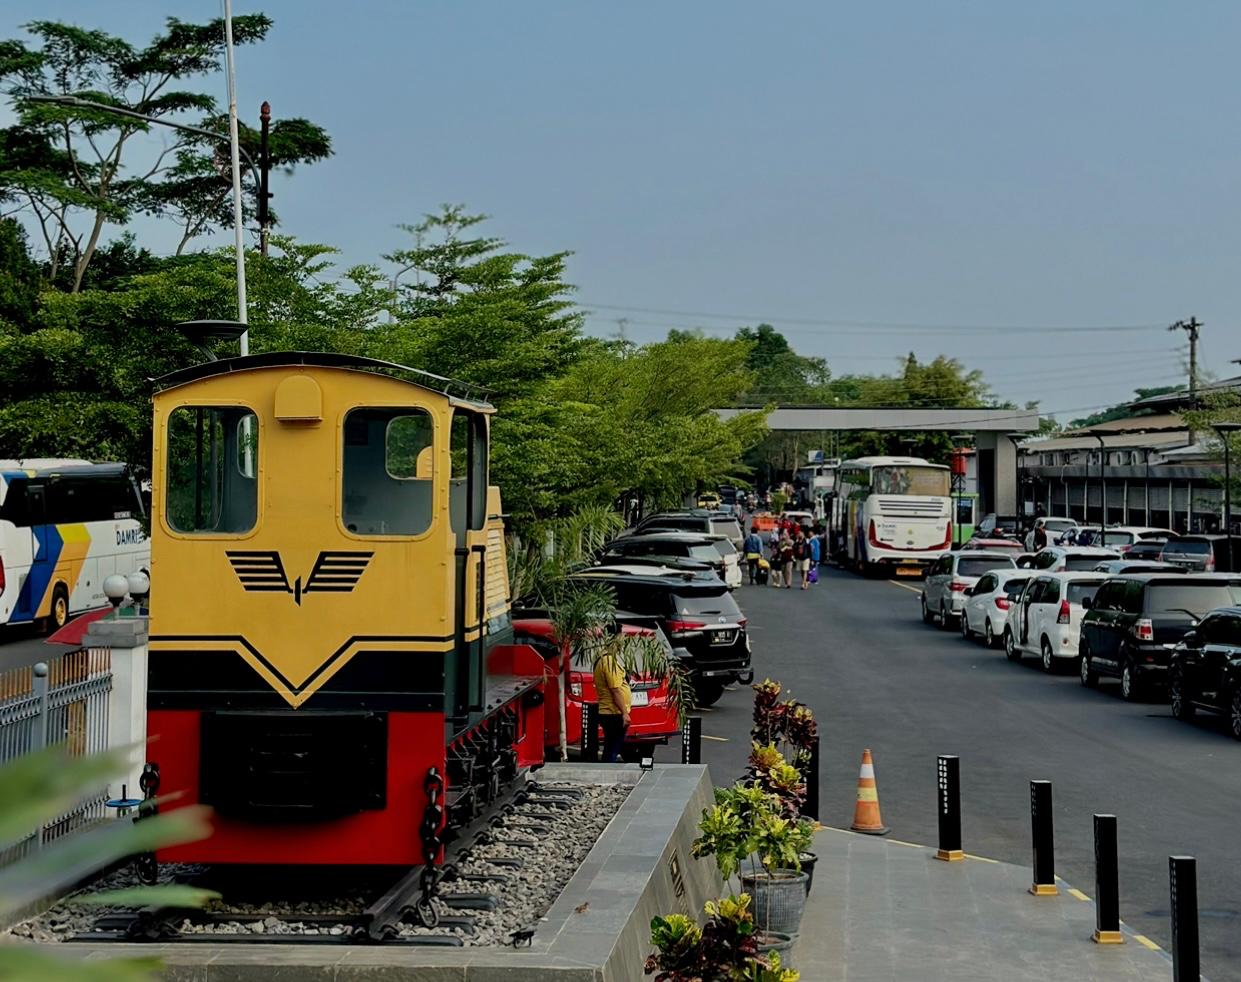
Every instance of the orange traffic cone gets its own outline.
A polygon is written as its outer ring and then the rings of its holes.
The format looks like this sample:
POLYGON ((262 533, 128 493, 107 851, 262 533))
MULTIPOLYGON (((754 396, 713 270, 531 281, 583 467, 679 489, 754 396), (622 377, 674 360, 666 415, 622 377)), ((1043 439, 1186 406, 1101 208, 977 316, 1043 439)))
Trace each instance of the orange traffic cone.
POLYGON ((872 757, 870 749, 865 749, 863 753, 857 790, 857 798, 854 818, 851 831, 875 835, 885 835, 891 830, 882 823, 872 757))

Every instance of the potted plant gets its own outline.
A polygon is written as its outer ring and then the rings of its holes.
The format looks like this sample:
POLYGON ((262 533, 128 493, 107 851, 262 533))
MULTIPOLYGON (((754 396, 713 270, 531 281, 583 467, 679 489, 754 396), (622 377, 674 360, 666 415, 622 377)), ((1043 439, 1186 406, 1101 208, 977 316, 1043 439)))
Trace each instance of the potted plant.
POLYGON ((808 820, 784 818, 774 808, 759 818, 749 842, 757 855, 759 865, 741 876, 743 887, 751 891, 755 899, 757 922, 765 931, 797 935, 806 904, 808 874, 802 871, 799 854, 810 845, 814 827, 808 820))
MULTIPOLYGON (((779 802, 780 812, 784 817, 795 820, 801 820, 801 809, 805 801, 806 788, 802 774, 797 768, 789 764, 773 743, 764 746, 754 743, 749 762, 749 773, 759 788, 779 802)), ((806 889, 807 895, 812 885, 817 855, 804 848, 797 857, 801 870, 807 874, 806 889)))
POLYGON ((693 844, 692 854, 697 857, 713 856, 726 881, 737 875, 743 888, 749 883, 756 901, 757 921, 762 931, 796 935, 804 908, 808 875, 800 870, 799 853, 808 846, 813 832, 812 822, 783 817, 779 799, 755 782, 716 790, 716 806, 704 811, 699 827, 700 834, 693 844), (751 872, 743 874, 741 870, 748 861, 751 872))
MULTIPOLYGON (((655 982, 728 982, 746 980, 753 982, 798 982, 800 976, 778 950, 762 951, 756 926, 750 910, 751 897, 744 894, 706 903, 704 910, 709 919, 702 929, 689 917, 679 914, 653 918, 651 940, 658 950, 646 960, 645 975, 655 974, 655 982)), ((791 939, 784 940, 791 946, 791 939)))

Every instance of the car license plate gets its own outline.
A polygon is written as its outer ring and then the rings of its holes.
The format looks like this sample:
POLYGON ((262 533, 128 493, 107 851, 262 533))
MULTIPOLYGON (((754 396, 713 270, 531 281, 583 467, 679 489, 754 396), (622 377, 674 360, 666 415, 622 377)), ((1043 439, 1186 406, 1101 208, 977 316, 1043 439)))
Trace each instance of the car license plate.
POLYGON ((733 631, 730 630, 726 631, 716 631, 712 633, 711 640, 711 645, 728 645, 733 643, 733 631))
POLYGON ((916 576, 921 574, 921 568, 916 566, 898 566, 896 569, 896 576, 916 576))
POLYGON ((643 690, 632 691, 631 706, 644 706, 648 705, 648 692, 643 690))

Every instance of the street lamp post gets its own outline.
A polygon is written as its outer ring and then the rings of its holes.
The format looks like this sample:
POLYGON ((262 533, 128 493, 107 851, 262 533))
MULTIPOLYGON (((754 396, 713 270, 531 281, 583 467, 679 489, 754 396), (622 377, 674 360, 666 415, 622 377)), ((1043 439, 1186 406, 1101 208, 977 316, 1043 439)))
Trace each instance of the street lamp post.
MULTIPOLYGON (((1094 431, 1087 433, 1096 439, 1099 443, 1101 506, 1099 547, 1103 547, 1104 543, 1107 516, 1106 483, 1105 473, 1106 455, 1104 440, 1105 435, 1094 431)), ((1088 512, 1088 499, 1086 508, 1088 512)))
POLYGON ((1224 533, 1226 537, 1229 573, 1234 570, 1231 524, 1231 510, 1230 455, 1229 434, 1241 431, 1241 422, 1221 422, 1212 425, 1222 441, 1224 452, 1224 480, 1223 503, 1224 533))

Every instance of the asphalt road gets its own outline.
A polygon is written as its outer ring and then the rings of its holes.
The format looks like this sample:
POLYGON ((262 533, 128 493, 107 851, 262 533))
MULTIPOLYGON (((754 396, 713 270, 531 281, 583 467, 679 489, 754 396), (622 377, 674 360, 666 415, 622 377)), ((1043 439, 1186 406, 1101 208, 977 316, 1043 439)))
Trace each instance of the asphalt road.
POLYGON ((70 649, 59 645, 50 645, 45 643, 44 636, 28 625, 12 627, 6 625, 0 628, 0 672, 19 666, 32 665, 39 661, 49 659, 70 649))
MULTIPOLYGON (((1193 724, 1176 722, 1163 703, 1126 704, 1108 681, 1097 692, 1082 688, 1074 674, 1047 677, 1031 658, 1017 666, 1001 653, 920 623, 916 582, 903 585, 832 571, 808 592, 743 586, 736 597, 750 619, 756 676, 779 679, 788 694, 812 706, 822 726, 822 822, 847 827, 852 819, 859 762, 864 747, 874 753, 882 816, 896 838, 933 845, 936 841, 936 755, 957 754, 961 759, 963 845, 968 853, 1028 865, 1031 855, 1029 780, 1053 781, 1057 873, 1072 885, 1094 896, 1092 813, 1111 813, 1119 816, 1121 916, 1135 930, 1170 948, 1167 856, 1184 853, 1197 857, 1203 973, 1212 980, 1241 980, 1241 744, 1228 737, 1221 719, 1201 715, 1193 724)), ((704 735, 704 756, 717 784, 735 781, 745 765, 751 709, 750 691, 739 687, 704 715, 704 735)))

